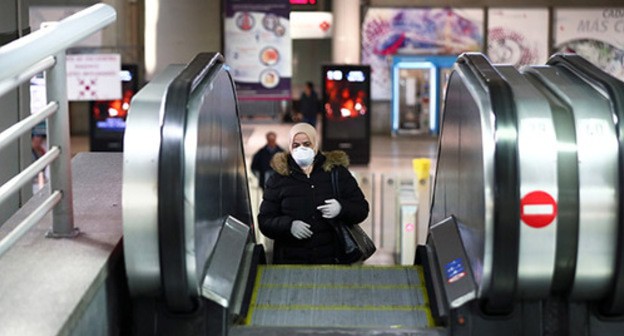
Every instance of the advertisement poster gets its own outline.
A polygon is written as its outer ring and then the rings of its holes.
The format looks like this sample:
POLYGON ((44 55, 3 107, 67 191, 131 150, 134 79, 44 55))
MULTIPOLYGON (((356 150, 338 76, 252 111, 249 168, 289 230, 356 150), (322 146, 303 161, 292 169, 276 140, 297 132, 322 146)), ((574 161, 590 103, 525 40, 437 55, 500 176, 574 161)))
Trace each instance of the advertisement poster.
POLYGON ((362 63, 370 65, 372 70, 371 96, 373 100, 389 100, 391 96, 391 81, 390 68, 392 55, 457 55, 463 52, 474 51, 481 51, 483 47, 483 29, 484 11, 479 9, 428 8, 404 9, 380 8, 370 8, 365 15, 362 27, 362 63))
POLYGON ((576 9, 555 9, 555 21, 553 29, 555 47, 555 52, 570 52, 578 54, 606 72, 624 81, 624 7, 614 8, 594 9, 590 8, 576 9))
POLYGON ((549 28, 549 13, 547 8, 540 9, 518 8, 511 9, 491 8, 488 12, 488 45, 487 54, 491 61, 496 64, 510 64, 516 66, 536 64, 545 64, 549 56, 548 26, 549 28))
POLYGON ((252 0, 226 0, 224 4, 226 12, 224 33, 225 55, 226 64, 230 66, 232 75, 236 85, 238 98, 242 100, 290 100, 290 87, 292 72, 291 66, 292 52, 289 17, 290 11, 290 5, 288 0, 273 0, 260 2, 252 0))

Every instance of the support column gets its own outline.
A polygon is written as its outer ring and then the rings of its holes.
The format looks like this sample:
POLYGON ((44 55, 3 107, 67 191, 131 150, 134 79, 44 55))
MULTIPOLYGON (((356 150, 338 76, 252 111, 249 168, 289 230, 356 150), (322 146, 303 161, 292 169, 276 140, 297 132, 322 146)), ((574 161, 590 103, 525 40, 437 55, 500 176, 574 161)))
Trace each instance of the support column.
POLYGON ((145 1, 145 56, 146 76, 148 80, 152 78, 170 64, 187 64, 200 52, 221 52, 222 20, 221 0, 180 0, 176 1, 158 0, 145 1))
POLYGON ((332 47, 332 62, 340 64, 359 64, 361 51, 360 42, 361 37, 360 16, 360 0, 334 0, 332 3, 333 23, 334 21, 332 47))

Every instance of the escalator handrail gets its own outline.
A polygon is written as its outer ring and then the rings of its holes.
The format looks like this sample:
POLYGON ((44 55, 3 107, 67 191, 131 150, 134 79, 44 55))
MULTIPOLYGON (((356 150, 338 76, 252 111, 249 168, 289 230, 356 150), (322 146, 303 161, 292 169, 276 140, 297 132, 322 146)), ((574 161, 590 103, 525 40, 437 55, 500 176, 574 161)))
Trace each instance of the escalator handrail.
POLYGON ((485 309, 492 313, 499 314, 509 313, 512 309, 517 286, 519 255, 519 227, 520 217, 519 212, 520 206, 519 173, 517 139, 517 120, 512 90, 510 86, 502 75, 494 68, 483 54, 477 53, 464 53, 458 58, 458 62, 466 64, 473 72, 487 90, 495 118, 494 187, 494 214, 492 264, 491 280, 489 290, 485 294, 485 309))
POLYGON ((190 96, 202 81, 219 68, 224 62, 223 57, 218 53, 199 53, 170 84, 167 91, 161 130, 161 143, 159 155, 158 188, 158 227, 162 288, 166 305, 172 312, 192 312, 196 306, 196 300, 193 290, 189 288, 188 281, 186 259, 184 197, 185 166, 184 145, 185 130, 187 122, 187 107, 190 96))

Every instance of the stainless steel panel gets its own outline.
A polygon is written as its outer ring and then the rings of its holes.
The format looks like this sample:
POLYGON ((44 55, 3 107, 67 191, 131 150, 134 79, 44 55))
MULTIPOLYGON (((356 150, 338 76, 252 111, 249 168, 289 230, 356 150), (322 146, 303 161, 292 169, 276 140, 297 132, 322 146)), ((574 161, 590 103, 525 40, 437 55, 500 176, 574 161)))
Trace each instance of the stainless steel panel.
POLYGON ((235 293, 235 287, 246 247, 246 243, 249 238, 250 231, 249 227, 245 224, 232 217, 228 217, 225 222, 221 231, 203 281, 201 291, 201 295, 224 307, 230 307, 235 293))
POLYGON ((237 112, 235 92, 229 75, 222 67, 205 79, 193 93, 189 100, 187 122, 184 141, 185 151, 185 227, 187 276, 189 288, 196 289, 198 296, 201 292, 201 285, 208 260, 213 252, 224 219, 230 214, 250 226, 252 222, 249 196, 242 145, 242 137, 237 112))
POLYGON ((610 103, 605 97, 565 69, 558 69, 554 67, 534 66, 523 70, 534 75, 558 96, 573 108, 574 114, 577 143, 580 194, 579 217, 579 238, 576 270, 571 297, 575 299, 591 299, 603 297, 608 289, 612 280, 615 254, 617 227, 617 203, 620 195, 617 188, 618 174, 618 166, 617 159, 618 147, 613 116, 610 111, 610 103))
MULTIPOLYGON (((518 132, 519 180, 521 199, 531 192, 540 191, 547 193, 558 201, 557 151, 558 149, 556 136, 549 104, 543 96, 513 66, 496 66, 497 70, 504 76, 512 88, 516 109, 518 132)), ((549 225, 541 227, 530 226, 522 221, 518 224, 520 228, 518 278, 518 292, 521 297, 530 298, 540 298, 548 295, 554 271, 557 237, 557 216, 549 225)), ((545 211, 555 211, 554 207, 550 209, 546 207, 545 211)))
POLYGON ((158 200, 157 188, 158 174, 158 162, 160 143, 160 129, 164 104, 164 97, 169 84, 185 67, 181 65, 170 65, 134 96, 128 115, 124 141, 124 151, 122 195, 124 243, 124 255, 129 287, 132 295, 152 295, 158 293, 160 289, 160 267, 158 237, 158 216, 157 212, 158 200))

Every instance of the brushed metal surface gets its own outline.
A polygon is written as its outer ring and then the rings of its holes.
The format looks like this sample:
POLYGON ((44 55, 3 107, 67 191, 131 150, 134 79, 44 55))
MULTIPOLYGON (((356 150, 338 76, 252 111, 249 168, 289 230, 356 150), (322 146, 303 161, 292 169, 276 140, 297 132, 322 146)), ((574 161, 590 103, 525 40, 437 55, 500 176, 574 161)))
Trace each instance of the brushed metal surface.
POLYGON ((206 275, 202 282, 201 295, 226 308, 232 305, 239 273, 250 232, 250 228, 245 224, 232 217, 227 217, 224 223, 216 244, 213 255, 207 269, 206 275))
POLYGON ((460 233, 478 287, 477 296, 479 297, 488 290, 492 274, 494 187, 494 149, 495 145, 493 116, 487 93, 468 67, 462 64, 456 64, 449 80, 442 126, 430 223, 437 223, 452 215, 467 228, 460 233))
MULTIPOLYGON (((556 136, 549 104, 536 88, 512 66, 496 66, 497 70, 504 76, 512 88, 516 110, 518 130, 519 180, 521 198, 534 191, 544 191, 558 201, 557 151, 558 149, 556 136)), ((523 222, 517 223, 520 227, 518 276, 518 290, 520 296, 528 298, 538 298, 547 296, 550 290, 555 266, 555 258, 557 238, 557 216, 548 226, 538 228, 530 226, 523 222)))
POLYGON ((533 66, 524 70, 534 75, 569 105, 573 107, 577 143, 579 178, 579 238, 576 271, 571 295, 572 299, 592 299, 604 296, 608 290, 613 276, 617 228, 617 211, 619 192, 617 188, 618 174, 618 147, 613 116, 610 110, 610 103, 603 95, 565 69, 545 66, 533 66))
POLYGON ((123 208, 124 254, 129 287, 132 295, 150 295, 158 293, 160 289, 160 267, 158 237, 158 216, 157 212, 158 198, 157 190, 158 172, 158 162, 160 143, 160 131, 164 102, 163 98, 169 84, 185 67, 181 65, 170 65, 135 95, 128 114, 124 142, 123 180, 122 189, 123 208))
POLYGON ((252 222, 242 146, 242 138, 238 119, 235 92, 229 75, 222 67, 206 78, 198 87, 190 98, 188 106, 189 114, 187 120, 184 142, 185 150, 185 228, 187 276, 189 288, 195 289, 197 295, 201 295, 201 287, 207 262, 213 252, 225 218, 230 214, 250 227, 252 222))

